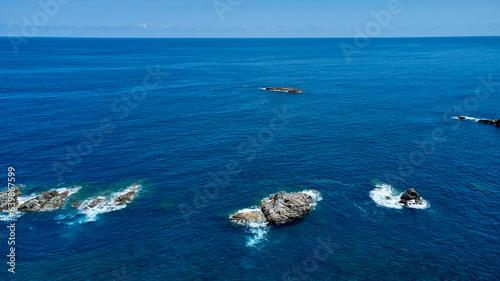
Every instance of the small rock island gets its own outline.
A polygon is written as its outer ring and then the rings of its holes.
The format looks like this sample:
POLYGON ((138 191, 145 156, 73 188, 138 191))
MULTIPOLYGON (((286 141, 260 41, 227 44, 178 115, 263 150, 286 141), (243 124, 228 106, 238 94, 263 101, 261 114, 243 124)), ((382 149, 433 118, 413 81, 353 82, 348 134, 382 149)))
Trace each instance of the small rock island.
POLYGON ((281 191, 271 196, 269 201, 263 202, 261 204, 260 209, 244 209, 230 216, 230 220, 237 224, 260 223, 264 223, 266 222, 272 225, 282 225, 302 218, 312 210, 313 205, 313 201, 312 197, 302 192, 288 193, 284 191, 281 191))
POLYGON ((271 91, 286 92, 291 93, 304 93, 304 91, 299 89, 295 89, 290 87, 269 87, 264 89, 271 91))

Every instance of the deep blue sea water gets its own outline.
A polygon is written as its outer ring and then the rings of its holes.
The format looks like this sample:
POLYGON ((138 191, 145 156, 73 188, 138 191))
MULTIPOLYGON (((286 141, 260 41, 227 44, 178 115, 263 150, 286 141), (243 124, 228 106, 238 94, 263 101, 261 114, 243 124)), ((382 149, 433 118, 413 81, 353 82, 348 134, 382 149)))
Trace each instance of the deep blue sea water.
POLYGON ((69 204, 61 211, 26 214, 16 221, 16 274, 7 273, 8 229, 1 230, 1 280, 243 280, 500 280, 499 209, 500 128, 467 120, 452 119, 456 115, 500 119, 500 37, 470 38, 374 39, 347 61, 338 44, 355 42, 350 39, 29 39, 15 54, 7 38, 0 38, 1 161, 5 183, 9 166, 16 168, 16 182, 26 185, 23 192, 27 195, 64 187, 81 186, 76 199, 122 190, 134 182, 142 184, 138 196, 124 209, 100 213, 94 222, 75 213, 69 204), (323 199, 304 220, 285 226, 254 229, 231 224, 227 216, 241 209, 258 205, 261 199, 280 190, 299 191, 310 189, 320 191, 323 199), (373 200, 374 195, 401 192, 413 186, 430 205, 424 209, 397 208, 393 203, 373 200), (302 95, 263 91, 261 87, 288 86, 306 90, 302 95))

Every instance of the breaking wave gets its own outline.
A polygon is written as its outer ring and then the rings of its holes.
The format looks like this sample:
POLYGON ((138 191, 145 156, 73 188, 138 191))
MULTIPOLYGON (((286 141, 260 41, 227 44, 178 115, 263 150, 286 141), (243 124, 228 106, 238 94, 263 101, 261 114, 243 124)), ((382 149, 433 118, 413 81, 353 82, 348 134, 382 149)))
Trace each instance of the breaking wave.
POLYGON ((476 121, 476 122, 480 120, 479 118, 470 117, 466 116, 455 116, 452 118, 457 119, 461 120, 461 119, 465 120, 469 120, 476 121))
MULTIPOLYGON (((400 197, 405 193, 385 183, 376 183, 375 188, 370 192, 370 196, 375 203, 380 206, 388 208, 399 209, 403 209, 404 205, 398 201, 400 200, 400 197)), ((405 207, 409 208, 420 209, 425 209, 430 208, 430 203, 422 198, 422 202, 419 204, 409 205, 405 207)))
POLYGON ((267 235, 271 227, 269 226, 267 222, 263 222, 257 223, 258 222, 248 223, 246 231, 252 235, 252 236, 247 239, 247 241, 246 245, 249 247, 255 247, 259 245, 259 244, 267 239, 267 235))
POLYGON ((118 210, 125 208, 130 201, 136 197, 138 192, 141 187, 141 184, 134 184, 121 191, 113 193, 109 196, 95 196, 91 198, 84 200, 77 209, 79 214, 84 215, 84 218, 79 219, 79 223, 83 223, 96 221, 100 214, 106 213, 118 210), (127 202, 123 204, 120 204, 115 200, 120 196, 124 195, 132 191, 135 192, 127 202))

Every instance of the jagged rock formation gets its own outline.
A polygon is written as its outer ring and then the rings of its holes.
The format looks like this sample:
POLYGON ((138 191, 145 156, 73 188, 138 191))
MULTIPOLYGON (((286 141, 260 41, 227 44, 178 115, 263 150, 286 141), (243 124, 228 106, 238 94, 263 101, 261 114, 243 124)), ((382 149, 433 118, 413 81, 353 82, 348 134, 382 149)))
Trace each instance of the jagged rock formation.
POLYGON ((313 206, 313 201, 312 197, 302 192, 293 193, 289 193, 281 191, 271 196, 269 201, 263 202, 261 204, 260 209, 246 209, 230 216, 230 218, 233 222, 241 224, 256 222, 266 222, 275 225, 281 225, 302 218, 312 210, 313 206))
POLYGON ((45 192, 25 202, 18 207, 18 210, 22 212, 39 211, 48 211, 58 209, 64 206, 66 199, 70 192, 66 191, 61 193, 56 190, 50 190, 52 191, 45 192))
POLYGON ((311 197, 303 193, 288 193, 281 191, 272 196, 271 197, 269 202, 264 202, 261 204, 261 208, 267 220, 270 224, 274 224, 278 225, 287 223, 304 217, 312 209, 312 205, 313 201, 311 197))
POLYGON ((410 188, 402 195, 399 202, 405 205, 405 206, 412 205, 421 204, 421 197, 419 193, 413 188, 410 188))

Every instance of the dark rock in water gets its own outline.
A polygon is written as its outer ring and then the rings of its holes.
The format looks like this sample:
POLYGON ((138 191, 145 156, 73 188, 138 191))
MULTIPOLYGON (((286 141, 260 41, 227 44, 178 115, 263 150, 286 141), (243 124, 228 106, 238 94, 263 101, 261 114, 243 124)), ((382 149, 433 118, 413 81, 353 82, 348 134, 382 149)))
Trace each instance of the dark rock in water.
POLYGON ((497 126, 499 126, 500 128, 500 119, 494 120, 485 119, 481 119, 477 121, 481 123, 491 124, 497 126))
POLYGON ((5 191, 0 193, 0 211, 4 211, 9 210, 13 208, 16 209, 19 204, 18 197, 22 195, 21 194, 20 190, 24 187, 22 186, 14 186, 16 187, 11 187, 9 188, 5 191), (10 200, 9 202, 9 198, 11 198, 10 200), (9 205, 10 202, 10 207, 9 205))
POLYGON ((136 194, 136 190, 132 190, 128 192, 127 193, 117 197, 115 201, 118 205, 124 204, 131 200, 132 197, 136 194))
POLYGON ((421 197, 419 193, 417 193, 415 189, 411 188, 410 188, 402 195, 399 202, 405 205, 405 206, 419 204, 421 203, 421 197))
POLYGON ((67 196, 69 195, 68 191, 60 193, 55 190, 45 192, 32 199, 29 200, 19 206, 18 210, 23 212, 36 211, 48 211, 58 209, 62 207, 65 204, 67 196))
POLYGON ((258 223, 267 221, 266 218, 260 209, 246 209, 234 214, 230 216, 231 221, 232 221, 238 224, 258 223))
POLYGON ((264 202, 261 204, 261 208, 267 220, 270 224, 274 224, 278 225, 287 223, 302 218, 311 211, 312 207, 313 200, 309 195, 302 193, 288 193, 281 191, 272 196, 271 197, 269 202, 264 202))
POLYGON ((500 127, 500 119, 495 120, 494 118, 493 120, 487 119, 477 119, 470 117, 462 116, 458 116, 454 118, 456 118, 462 120, 468 119, 475 120, 480 123, 484 123, 493 125, 498 126, 500 127))
POLYGON ((268 87, 270 88, 266 88, 266 90, 271 91, 287 92, 292 93, 302 93, 305 91, 298 89, 296 89, 288 87, 284 88, 285 87, 268 87))

